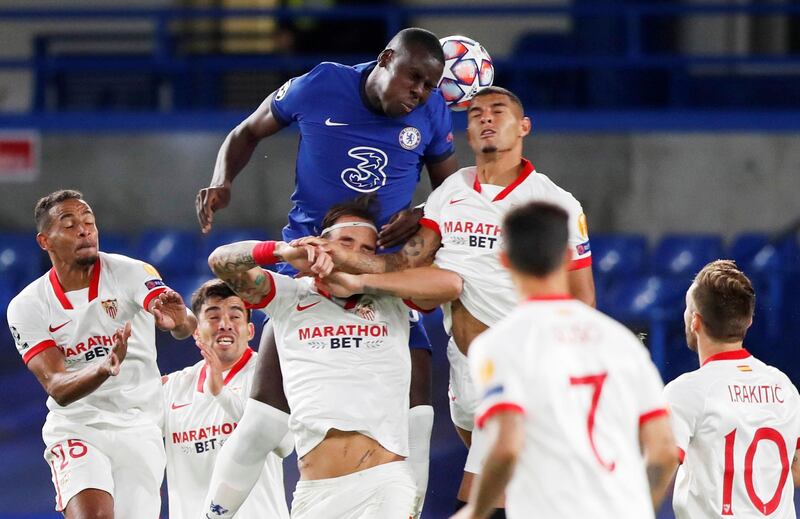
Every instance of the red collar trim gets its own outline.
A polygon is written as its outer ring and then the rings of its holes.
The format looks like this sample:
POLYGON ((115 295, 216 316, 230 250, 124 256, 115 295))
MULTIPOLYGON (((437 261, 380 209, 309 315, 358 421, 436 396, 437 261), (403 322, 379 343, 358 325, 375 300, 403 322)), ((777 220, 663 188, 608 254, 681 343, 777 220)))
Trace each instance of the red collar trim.
POLYGON ((702 364, 703 367, 710 362, 714 361, 731 360, 739 360, 747 358, 751 356, 751 355, 746 349, 742 348, 736 350, 726 351, 713 355, 707 358, 702 364))
MULTIPOLYGON (((363 294, 354 294, 344 300, 344 304, 343 308, 346 310, 350 310, 356 306, 362 295, 363 294)), ((318 294, 334 302, 335 302, 332 295, 326 291, 320 288, 316 280, 315 281, 315 288, 318 294)), ((340 300, 342 298, 336 298, 340 300)))
MULTIPOLYGON (((254 352, 249 346, 246 349, 240 358, 231 368, 223 381, 223 385, 227 386, 228 382, 234 378, 243 368, 251 358, 254 352)), ((204 393, 204 385, 207 375, 207 363, 203 363, 197 385, 197 392, 204 393)))
MULTIPOLYGON (((535 169, 533 165, 529 160, 522 158, 521 161, 522 171, 515 180, 494 197, 493 202, 499 201, 505 198, 531 174, 535 169)), ((474 179, 473 186, 476 192, 481 193, 482 189, 481 185, 479 181, 477 171, 474 179)))
MULTIPOLYGON (((49 275, 50 282, 56 296, 64 309, 69 310, 73 309, 73 306, 67 297, 54 268, 51 268, 49 275)), ((98 296, 101 265, 99 257, 93 266, 92 276, 90 282, 88 296, 88 301, 90 302, 98 296)))
POLYGON ((535 296, 527 297, 526 301, 544 301, 565 300, 571 300, 574 298, 568 294, 545 294, 547 295, 535 296))

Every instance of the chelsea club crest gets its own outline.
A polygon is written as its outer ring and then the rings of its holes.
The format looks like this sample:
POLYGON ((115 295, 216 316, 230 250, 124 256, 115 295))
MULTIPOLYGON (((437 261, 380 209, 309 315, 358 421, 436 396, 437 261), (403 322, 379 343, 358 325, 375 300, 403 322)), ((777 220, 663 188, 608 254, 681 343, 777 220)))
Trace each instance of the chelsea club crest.
POLYGON ((420 143, 421 139, 421 133, 417 128, 409 126, 400 131, 399 138, 399 143, 404 149, 411 150, 415 149, 420 143))

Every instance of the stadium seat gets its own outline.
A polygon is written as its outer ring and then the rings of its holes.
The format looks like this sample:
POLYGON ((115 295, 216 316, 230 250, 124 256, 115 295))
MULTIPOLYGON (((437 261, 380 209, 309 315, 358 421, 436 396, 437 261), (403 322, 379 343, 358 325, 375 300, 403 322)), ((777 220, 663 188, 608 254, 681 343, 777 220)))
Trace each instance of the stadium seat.
POLYGON ((21 289, 40 275, 46 270, 45 255, 39 247, 32 233, 2 233, 0 237, 0 277, 7 280, 13 280, 12 284, 15 289, 21 289))
POLYGON ((213 250, 222 245, 248 240, 265 240, 270 239, 269 232, 264 229, 256 228, 222 228, 218 229, 214 228, 209 235, 203 236, 200 247, 200 252, 197 259, 196 266, 196 271, 199 276, 205 274, 210 275, 207 259, 213 250))
POLYGON ((151 229, 143 232, 138 241, 136 257, 151 264, 169 280, 170 276, 191 274, 194 272, 199 250, 198 243, 198 233, 188 231, 165 229, 151 229))
POLYGON ((213 274, 209 273, 200 275, 192 274, 175 276, 165 281, 168 286, 180 294, 183 298, 187 307, 191 307, 191 295, 201 284, 208 280, 213 278, 213 274))
POLYGON ((741 234, 734 239, 729 249, 729 257, 735 261, 739 267, 749 274, 761 273, 776 270, 780 268, 781 258, 778 249, 767 234, 755 232, 751 232, 741 234))
POLYGON ((135 257, 134 247, 133 246, 131 237, 128 233, 114 232, 107 232, 101 231, 99 234, 100 248, 103 252, 120 254, 128 256, 135 257))
POLYGON ((700 269, 708 263, 723 256, 722 239, 717 235, 691 235, 673 234, 664 236, 657 245, 653 253, 652 261, 654 273, 671 276, 676 276, 688 282, 700 269))
POLYGON ((655 313, 667 313, 669 317, 673 314, 679 316, 683 303, 683 295, 689 286, 668 276, 649 275, 629 278, 621 281, 610 288, 608 297, 604 299, 605 303, 600 309, 619 320, 631 324, 646 324, 655 313))

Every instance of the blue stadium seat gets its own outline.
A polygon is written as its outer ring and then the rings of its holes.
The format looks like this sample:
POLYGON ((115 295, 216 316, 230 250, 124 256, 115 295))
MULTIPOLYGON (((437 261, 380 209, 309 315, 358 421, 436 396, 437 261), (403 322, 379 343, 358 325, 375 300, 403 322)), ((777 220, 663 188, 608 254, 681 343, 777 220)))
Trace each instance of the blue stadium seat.
POLYGON ((120 254, 131 257, 135 257, 135 252, 131 237, 128 233, 114 232, 107 232, 101 231, 99 234, 100 248, 103 252, 120 254))
POLYGON ((781 267, 781 257, 778 249, 766 233, 750 232, 738 235, 732 243, 729 249, 729 257, 735 261, 739 267, 749 274, 754 274, 777 270, 781 267))
POLYGON ((211 274, 207 262, 208 256, 219 246, 236 242, 250 240, 265 240, 270 239, 268 230, 257 228, 214 228, 211 233, 203 237, 200 247, 200 252, 197 259, 196 266, 196 270, 197 274, 211 274))
POLYGON ((213 274, 209 273, 201 275, 192 274, 175 276, 170 279, 165 280, 165 283, 171 288, 180 294, 183 298, 187 307, 191 307, 191 295, 198 287, 206 281, 213 278, 213 274))
POLYGON ((645 236, 630 234, 593 234, 591 238, 591 242, 594 272, 601 276, 609 276, 616 277, 622 275, 635 275, 643 273, 647 266, 647 259, 648 245, 645 236))
POLYGON ((653 271, 658 274, 676 276, 688 281, 704 266, 711 261, 724 257, 721 237, 714 235, 692 235, 674 234, 664 236, 657 245, 653 253, 653 271))
POLYGON ((199 250, 199 244, 198 233, 171 229, 151 229, 143 232, 138 241, 136 257, 151 264, 169 280, 170 276, 190 274, 194 272, 199 250))
POLYGON ((25 286, 39 276, 46 270, 45 255, 37 244, 33 233, 1 233, 0 238, 0 277, 7 280, 13 280, 14 289, 19 289, 25 286))
POLYGON ((648 275, 634 277, 622 280, 610 288, 609 293, 600 309, 618 320, 632 324, 638 324, 647 323, 654 313, 665 312, 669 318, 672 313, 679 316, 683 303, 683 297, 688 286, 684 283, 667 276, 648 275))

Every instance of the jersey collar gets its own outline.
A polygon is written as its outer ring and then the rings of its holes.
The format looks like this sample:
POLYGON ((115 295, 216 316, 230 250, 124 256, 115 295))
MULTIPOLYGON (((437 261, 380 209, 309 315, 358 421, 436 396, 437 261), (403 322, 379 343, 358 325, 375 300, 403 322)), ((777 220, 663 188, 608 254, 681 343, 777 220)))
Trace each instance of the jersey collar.
POLYGON ((702 364, 703 367, 710 362, 716 361, 731 360, 739 360, 747 358, 751 356, 751 355, 746 349, 743 348, 734 350, 721 352, 711 356, 706 359, 702 364))
MULTIPOLYGON (((65 310, 71 310, 73 307, 70 301, 67 297, 54 268, 51 268, 49 275, 49 281, 57 298, 65 310)), ((93 266, 92 276, 91 276, 88 295, 88 301, 90 302, 96 298, 98 294, 99 281, 100 277, 101 263, 98 255, 98 258, 93 266)))
MULTIPOLYGON (((250 347, 247 347, 240 358, 231 368, 223 381, 223 385, 226 386, 230 380, 231 380, 240 372, 250 359, 254 352, 250 347)), ((207 363, 204 362, 200 372, 197 385, 197 391, 203 394, 205 381, 207 377, 207 363)))
MULTIPOLYGON (((522 170, 516 179, 493 198, 493 202, 499 201, 505 198, 531 174, 535 169, 533 165, 529 160, 522 158, 521 161, 522 170)), ((473 186, 476 192, 481 193, 482 189, 481 185, 478 179, 477 169, 476 171, 473 186)))
POLYGON ((335 303, 347 310, 353 309, 361 298, 363 294, 356 294, 352 295, 347 298, 340 298, 333 296, 328 292, 318 286, 315 281, 314 288, 318 294, 335 303))

